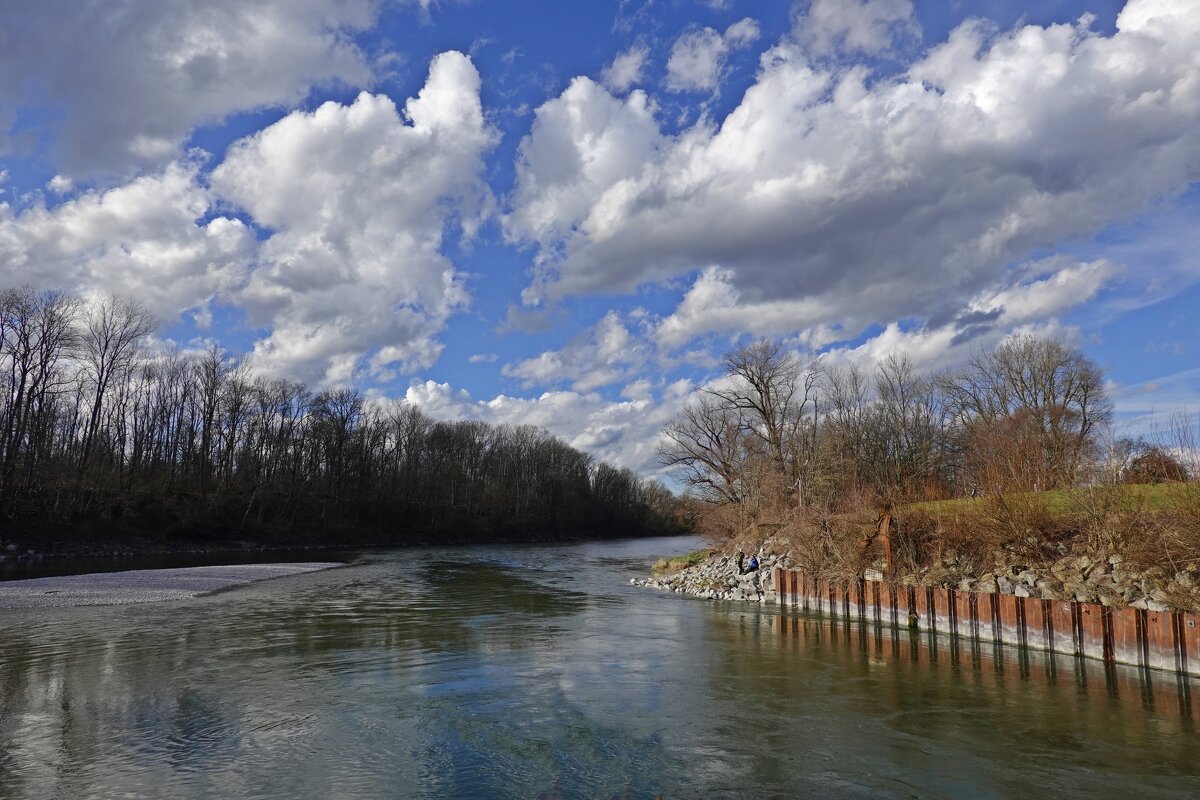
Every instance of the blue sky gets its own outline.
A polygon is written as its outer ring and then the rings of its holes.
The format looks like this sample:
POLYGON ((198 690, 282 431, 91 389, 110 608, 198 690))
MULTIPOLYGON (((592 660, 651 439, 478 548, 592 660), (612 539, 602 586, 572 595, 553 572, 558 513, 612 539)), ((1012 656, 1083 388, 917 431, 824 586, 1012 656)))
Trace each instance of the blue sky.
POLYGON ((927 3, 904 0, 633 0, 580 3, 466 0, 142 0, 80 9, 68 0, 6 5, 0 15, 0 270, 3 281, 135 295, 163 322, 161 337, 187 347, 216 340, 260 370, 321 385, 354 384, 376 397, 405 397, 437 416, 542 425, 598 455, 650 474, 658 430, 717 371, 720 354, 750 337, 771 336, 831 361, 867 363, 900 350, 928 369, 947 368, 1016 331, 1076 344, 1107 369, 1121 425, 1135 433, 1200 404, 1198 225, 1200 218, 1200 8, 1188 0, 927 3))

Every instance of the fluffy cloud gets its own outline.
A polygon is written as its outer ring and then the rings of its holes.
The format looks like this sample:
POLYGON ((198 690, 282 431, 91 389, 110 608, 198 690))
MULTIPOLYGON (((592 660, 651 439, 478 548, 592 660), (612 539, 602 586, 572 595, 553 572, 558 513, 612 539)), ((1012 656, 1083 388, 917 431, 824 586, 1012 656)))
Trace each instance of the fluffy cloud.
POLYGON ((797 40, 809 52, 820 57, 836 52, 875 55, 888 52, 896 40, 920 37, 920 28, 915 20, 911 0, 813 0, 808 10, 797 18, 795 34, 797 40))
MULTIPOLYGON (((1104 259, 1084 263, 1061 257, 1051 257, 1022 265, 1004 280, 969 298, 953 318, 936 327, 951 342, 966 341, 986 333, 998 335, 1009 328, 1055 317, 1092 299, 1122 272, 1118 266, 1104 259)), ((776 337, 797 333, 796 321, 821 314, 819 301, 812 299, 746 301, 736 286, 733 271, 714 267, 701 271, 674 312, 659 322, 654 335, 661 350, 672 351, 703 335, 711 333, 748 333, 759 336, 776 337)), ((833 323, 802 329, 796 343, 814 350, 857 333, 840 324, 833 323)))
POLYGON ((427 381, 413 384, 404 398, 438 419, 480 419, 494 424, 533 425, 543 427, 572 445, 608 462, 648 475, 661 472, 655 459, 655 449, 662 436, 662 430, 693 394, 695 387, 685 380, 670 384, 660 389, 658 398, 643 384, 638 384, 624 401, 607 401, 597 394, 568 391, 547 392, 535 398, 520 398, 500 395, 490 400, 475 400, 464 390, 455 390, 450 384, 427 381))
POLYGON ((255 248, 254 234, 242 222, 218 215, 206 221, 214 199, 197 181, 197 163, 174 163, 162 171, 104 192, 90 191, 51 208, 39 203, 19 212, 6 204, 0 204, 0 261, 10 273, 46 288, 66 288, 78 291, 105 290, 135 297, 163 320, 175 318, 182 310, 193 309, 201 313, 209 302, 240 285, 255 248))
POLYGON ((601 74, 601 80, 606 87, 615 93, 623 93, 641 80, 642 71, 650 51, 643 45, 635 45, 617 55, 611 63, 605 67, 601 74))
POLYGON ((711 91, 718 86, 728 53, 732 50, 743 48, 754 42, 760 35, 759 25, 752 19, 746 18, 729 26, 723 35, 712 28, 705 28, 688 32, 679 37, 673 45, 667 64, 667 88, 672 91, 711 91))
POLYGON ((786 42, 764 53, 756 83, 719 126, 704 122, 671 138, 652 123, 652 108, 614 99, 598 87, 573 88, 540 108, 534 129, 521 145, 517 184, 508 221, 510 235, 537 245, 539 267, 526 302, 581 293, 621 291, 708 267, 662 335, 676 345, 702 327, 735 327, 740 320, 775 320, 803 333, 842 323, 851 332, 873 322, 919 317, 940 330, 1008 279, 1009 264, 1144 209, 1149 201, 1181 191, 1200 177, 1200 16, 1190 4, 1161 0, 1132 0, 1119 17, 1114 36, 1096 35, 1084 20, 1074 25, 1026 26, 993 36, 969 21, 897 79, 874 81, 864 68, 814 68, 800 46, 786 42), (619 137, 631 144, 619 155, 596 146, 619 137))
POLYGON ((426 85, 400 112, 388 97, 363 93, 349 106, 329 101, 311 113, 297 112, 232 146, 226 160, 211 174, 214 188, 273 233, 263 245, 257 264, 238 300, 254 322, 271 328, 271 335, 255 344, 253 357, 259 368, 297 378, 327 382, 349 381, 364 364, 377 376, 432 363, 441 350, 435 338, 449 316, 468 302, 463 280, 441 251, 446 227, 457 221, 469 237, 490 207, 491 197, 481 179, 482 159, 496 138, 482 116, 479 74, 466 56, 451 51, 433 59, 426 85))
POLYGON ((55 130, 62 169, 73 176, 97 170, 121 173, 130 165, 159 165, 177 156, 179 144, 196 125, 216 122, 237 111, 298 103, 313 85, 334 81, 362 87, 371 79, 371 69, 348 35, 374 23, 377 0, 270 0, 248 3, 237 0, 130 0, 120 3, 80 3, 69 0, 41 0, 35 3, 8 4, 0 14, 0 138, 11 131, 21 108, 62 120, 55 130))
POLYGON ((639 89, 620 101, 587 77, 575 78, 561 96, 536 109, 531 135, 522 142, 517 168, 517 189, 512 198, 513 211, 506 219, 506 230, 513 239, 540 241, 546 254, 556 243, 569 237, 573 224, 587 213, 599 195, 638 174, 664 140, 659 133, 647 95, 639 89))
POLYGON ((645 358, 645 347, 642 341, 628 330, 617 312, 611 310, 598 324, 562 349, 546 351, 533 358, 503 366, 502 375, 519 379, 525 388, 536 386, 552 386, 568 381, 574 391, 585 392, 616 383, 630 376, 632 370, 643 365, 645 358))

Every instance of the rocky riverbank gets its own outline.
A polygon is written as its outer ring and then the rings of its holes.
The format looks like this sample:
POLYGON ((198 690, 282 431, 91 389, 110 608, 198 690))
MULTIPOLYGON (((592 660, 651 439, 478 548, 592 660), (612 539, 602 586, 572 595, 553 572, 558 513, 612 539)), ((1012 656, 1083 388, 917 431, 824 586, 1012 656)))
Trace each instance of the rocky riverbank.
POLYGON ((920 573, 903 579, 903 584, 938 586, 973 592, 1008 594, 1052 600, 1070 600, 1114 607, 1131 607, 1155 611, 1200 609, 1200 565, 1193 563, 1182 564, 1171 570, 1157 566, 1141 569, 1132 566, 1120 555, 1091 554, 1069 555, 1049 563, 1010 562, 1003 567, 981 571, 950 552, 920 573))
MULTIPOLYGON (((1158 567, 1134 569, 1119 555, 1071 555, 1047 564, 1012 563, 982 571, 949 552, 918 573, 899 578, 900 585, 942 587, 968 592, 996 593, 1053 600, 1071 600, 1113 607, 1130 607, 1155 611, 1200 609, 1200 565, 1191 562, 1171 571, 1158 567)), ((775 567, 788 568, 794 565, 788 555, 759 550, 760 571, 739 576, 735 558, 717 552, 698 565, 654 575, 646 579, 632 579, 630 583, 708 599, 769 603, 777 601, 772 573, 775 567)), ((868 569, 867 578, 883 580, 881 569, 868 569)), ((1003 563, 1002 554, 997 554, 999 563, 1003 563)))
MULTIPOLYGON (((739 575, 735 557, 716 553, 700 564, 669 572, 646 579, 631 579, 630 584, 651 587, 699 597, 705 599, 773 603, 777 601, 773 581, 773 572, 776 567, 787 569, 790 565, 787 556, 760 550, 757 554, 760 568, 756 571, 739 575)), ((746 555, 747 563, 750 556, 746 555)))

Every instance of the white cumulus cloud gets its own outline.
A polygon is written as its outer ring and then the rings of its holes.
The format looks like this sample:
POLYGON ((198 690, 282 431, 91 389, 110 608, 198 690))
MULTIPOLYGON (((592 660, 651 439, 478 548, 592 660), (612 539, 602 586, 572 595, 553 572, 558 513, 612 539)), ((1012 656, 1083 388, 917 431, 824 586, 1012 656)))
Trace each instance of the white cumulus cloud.
POLYGON ((643 365, 646 355, 641 337, 628 329, 617 312, 611 310, 595 325, 560 350, 547 350, 532 358, 504 365, 501 374, 520 380, 525 388, 536 386, 554 386, 567 381, 575 391, 586 392, 620 382, 643 365))
POLYGON ((297 112, 232 146, 226 159, 211 175, 214 188, 273 233, 262 246, 255 269, 237 300, 255 323, 271 328, 270 335, 256 343, 252 358, 261 369, 313 381, 344 382, 365 367, 377 375, 431 364, 441 350, 436 338, 450 316, 469 299, 462 277, 442 251, 446 225, 457 220, 469 237, 490 208, 491 196, 481 178, 483 157, 495 141, 494 131, 485 123, 479 97, 480 77, 467 56, 450 51, 434 58, 425 87, 406 104, 403 115, 388 97, 363 93, 350 106, 329 101, 311 113, 297 112))
POLYGON ((476 400, 467 392, 445 383, 426 381, 414 383, 407 391, 405 399, 438 419, 476 419, 495 424, 532 425, 542 427, 576 447, 601 459, 649 475, 661 472, 654 453, 664 427, 693 395, 695 387, 686 380, 662 386, 657 397, 643 385, 636 386, 630 397, 617 401, 606 400, 596 393, 569 391, 549 391, 531 399, 501 395, 488 400, 476 400))
POLYGON ((335 82, 355 86, 367 86, 372 76, 367 60, 350 35, 374 24, 379 4, 376 0, 146 0, 81 4, 72 0, 41 0, 0 5, 0 153, 19 118, 18 109, 33 109, 50 116, 62 171, 73 177, 97 171, 124 174, 130 166, 154 168, 178 156, 180 144, 196 126, 218 122, 238 111, 293 105, 304 99, 311 87, 335 82))
POLYGON ((162 320, 171 320, 189 308, 201 313, 210 302, 239 287, 256 247, 253 232, 239 220, 218 215, 206 221, 215 199, 198 181, 198 164, 184 161, 107 191, 88 191, 51 208, 41 203, 19 210, 0 202, 0 259, 6 275, 47 288, 63 288, 80 292, 111 291, 137 298, 162 320))
MULTIPOLYGON (((1075 24, 1025 25, 1000 34, 968 21, 896 78, 877 80, 864 68, 816 67, 798 44, 786 41, 763 54, 757 80, 730 114, 718 123, 704 121, 674 136, 662 132, 648 106, 615 99, 597 85, 575 85, 537 110, 537 122, 520 147, 517 185, 506 220, 511 237, 537 247, 537 272, 524 297, 531 305, 576 294, 634 290, 638 285, 702 271, 700 279, 658 336, 675 346, 707 328, 786 328, 817 340, 819 332, 838 324, 852 335, 871 323, 918 317, 938 330, 965 313, 978 298, 1009 284, 1008 269, 1031 255, 1146 210, 1149 202, 1181 192, 1200 177, 1200 14, 1193 4, 1161 0, 1132 0, 1118 17, 1116 33, 1105 37, 1089 29, 1087 19, 1075 24), (618 153, 599 145, 619 138, 630 143, 618 153)), ((1037 303, 1011 296, 1003 313, 1037 303)), ((1070 265, 1042 264, 1051 274, 1070 265)), ((1104 269, 1087 274, 1109 280, 1104 269)))
POLYGON ((617 55, 610 64, 605 67, 601 74, 601 79, 604 85, 613 92, 624 93, 635 84, 641 81, 643 72, 650 50, 644 45, 633 46, 617 55))
POLYGON ((711 91, 718 86, 729 52, 749 45, 759 38, 760 30, 756 20, 746 18, 729 26, 723 34, 708 27, 682 34, 674 43, 667 64, 667 88, 674 92, 695 91, 711 91))
POLYGON ((915 19, 911 0, 813 0, 806 12, 798 16, 795 31, 796 40, 810 53, 821 57, 839 51, 848 54, 861 53, 871 55, 881 54, 891 50, 895 41, 920 37, 920 27, 915 19))

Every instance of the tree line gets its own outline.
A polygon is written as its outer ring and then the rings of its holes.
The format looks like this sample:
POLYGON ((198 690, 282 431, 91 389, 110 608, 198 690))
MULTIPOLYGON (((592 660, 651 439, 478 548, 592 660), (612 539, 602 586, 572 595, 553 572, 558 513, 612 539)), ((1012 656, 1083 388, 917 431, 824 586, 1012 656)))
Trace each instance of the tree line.
POLYGON ((299 382, 256 374, 246 362, 213 345, 199 352, 153 347, 154 320, 135 300, 111 296, 89 300, 61 291, 38 291, 25 287, 0 291, 0 524, 62 532, 86 528, 93 532, 133 530, 163 537, 206 538, 306 537, 326 540, 449 541, 676 532, 680 524, 673 495, 661 485, 596 460, 536 427, 435 421, 404 400, 371 401, 353 387, 314 390, 299 382))
POLYGON ((1111 430, 1112 406, 1105 392, 1103 371, 1083 353, 1055 341, 1017 335, 988 351, 979 352, 962 368, 940 372, 921 372, 903 355, 888 356, 870 370, 857 365, 832 365, 817 357, 804 357, 768 340, 759 341, 726 354, 724 375, 703 391, 665 430, 665 442, 658 450, 660 463, 676 471, 696 496, 712 504, 739 508, 753 516, 770 509, 812 507, 836 511, 912 501, 1025 492, 1072 487, 1102 479, 1102 473, 1185 475, 1164 449, 1140 442, 1114 441, 1111 430))

